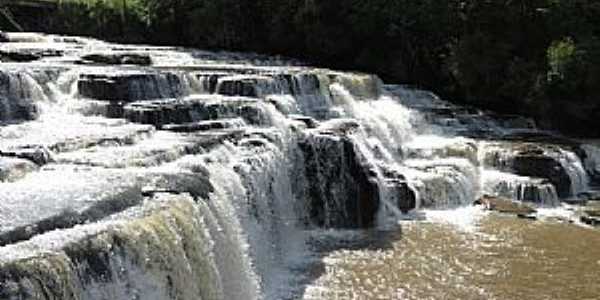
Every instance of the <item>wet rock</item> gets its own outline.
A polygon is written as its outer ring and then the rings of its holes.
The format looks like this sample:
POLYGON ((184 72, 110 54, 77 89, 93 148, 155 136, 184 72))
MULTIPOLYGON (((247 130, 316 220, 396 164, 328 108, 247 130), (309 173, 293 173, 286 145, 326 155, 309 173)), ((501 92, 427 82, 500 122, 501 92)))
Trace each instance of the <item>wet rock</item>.
POLYGON ((4 127, 0 134, 0 152, 10 156, 26 158, 41 164, 48 161, 42 154, 41 161, 37 155, 45 152, 39 152, 38 149, 52 153, 59 153, 78 150, 99 145, 128 145, 151 135, 155 131, 152 126, 127 123, 125 120, 82 117, 78 116, 70 116, 62 119, 45 122, 31 122, 4 127))
POLYGON ((401 179, 388 179, 385 184, 386 184, 387 193, 390 198, 391 203, 395 204, 398 209, 403 213, 407 213, 412 210, 417 208, 416 197, 415 191, 411 189, 406 181, 401 179))
POLYGON ((166 100, 144 101, 130 103, 123 107, 123 117, 131 121, 136 123, 153 125, 160 128, 166 124, 179 124, 192 122, 191 110, 192 106, 176 99, 166 100))
POLYGON ((225 129, 238 128, 244 125, 244 120, 237 118, 239 119, 227 119, 217 120, 203 121, 181 124, 175 124, 162 126, 162 130, 177 132, 192 132, 201 131, 220 130, 225 129))
MULTIPOLYGON (((558 146, 534 143, 512 143, 502 143, 495 145, 486 146, 484 162, 486 166, 491 166, 500 170, 509 172, 513 172, 521 176, 526 176, 538 178, 546 178, 556 189, 557 193, 560 198, 567 198, 577 195, 572 195, 575 185, 582 183, 580 182, 572 182, 572 178, 568 170, 566 169, 565 164, 571 165, 577 162, 569 161, 566 152, 558 146)), ((572 173, 573 176, 584 175, 572 173)))
POLYGON ((556 206, 560 204, 558 195, 554 186, 546 179, 523 176, 519 176, 514 174, 489 170, 485 170, 482 175, 482 182, 486 193, 500 197, 526 202, 530 202, 546 206, 556 206))
POLYGON ((52 161, 52 155, 51 151, 47 148, 42 146, 24 146, 20 147, 7 150, 0 150, 0 156, 5 157, 10 157, 28 160, 29 161, 39 166, 45 165, 52 161))
POLYGON ((81 74, 77 84, 79 95, 83 97, 99 100, 121 102, 131 102, 143 100, 165 99, 181 97, 184 93, 181 80, 176 74, 168 72, 146 71, 122 71, 114 72, 114 70, 106 69, 106 72, 92 73, 85 73, 81 74))
POLYGON ((81 225, 75 228, 51 232, 35 237, 29 241, 0 248, 0 299, 32 298, 53 299, 87 299, 104 298, 127 299, 131 298, 150 299, 169 299, 173 297, 184 299, 227 299, 218 287, 222 286, 215 259, 216 251, 207 245, 212 234, 202 220, 206 217, 188 195, 162 195, 152 197, 143 203, 95 223, 81 225))
POLYGON ((220 72, 216 71, 212 72, 203 71, 199 72, 192 72, 191 75, 196 77, 199 82, 200 82, 202 91, 206 93, 212 94, 216 93, 219 79, 227 76, 231 76, 232 73, 228 72, 220 72))
POLYGON ((41 90, 33 78, 27 72, 21 71, 5 70, 0 70, 0 122, 7 121, 9 122, 17 120, 32 120, 37 118, 39 112, 35 102, 37 100, 43 100, 44 95, 41 94, 41 90))
POLYGON ((361 228, 373 225, 379 205, 379 193, 377 181, 369 175, 369 170, 359 152, 351 140, 347 137, 329 135, 315 134, 309 136, 299 144, 304 154, 306 175, 308 182, 308 203, 310 218, 316 225, 327 228, 361 228))
MULTIPOLYGON (((201 96, 198 97, 190 97, 182 99, 175 99, 152 101, 143 101, 130 103, 124 106, 124 117, 132 122, 144 124, 150 124, 159 127, 169 124, 186 124, 193 127, 191 123, 200 121, 241 118, 250 124, 257 125, 263 125, 268 124, 269 120, 256 99, 249 98, 212 96, 205 97, 201 96)), ((175 126, 174 128, 184 128, 175 126)))
POLYGON ((117 52, 109 53, 95 53, 83 55, 81 58, 85 64, 92 64, 115 65, 134 65, 147 66, 152 65, 152 59, 148 54, 117 52))
POLYGON ((201 175, 184 173, 170 173, 151 169, 142 171, 128 170, 119 170, 61 165, 52 165, 17 182, 0 184, 0 246, 26 240, 36 235, 57 229, 70 228, 76 225, 96 221, 141 203, 143 199, 143 191, 175 191, 189 194, 196 199, 205 198, 214 190, 207 177, 201 175))
POLYGON ((228 96, 237 96, 259 98, 265 97, 266 95, 273 94, 279 94, 284 92, 283 88, 271 77, 258 75, 236 75, 234 76, 223 77, 218 80, 218 84, 216 88, 218 94, 228 96))
POLYGON ((588 201, 584 199, 564 199, 560 201, 562 202, 570 205, 579 206, 583 206, 587 205, 588 201))
POLYGON ((0 50, 0 61, 7 62, 29 62, 39 60, 42 56, 31 52, 17 51, 8 51, 0 50))
POLYGON ((359 129, 360 125, 357 120, 353 119, 333 119, 335 120, 330 120, 322 123, 317 129, 321 134, 325 134, 337 136, 344 136, 352 133, 359 129))
POLYGON ((571 179, 568 174, 559 161, 536 150, 519 152, 515 158, 514 157, 513 167, 516 173, 520 175, 536 177, 547 178, 556 188, 558 195, 563 198, 571 196, 571 179))
POLYGON ((232 130, 227 130, 223 131, 213 131, 188 133, 182 134, 164 131, 158 131, 153 136, 130 145, 121 145, 117 144, 114 146, 100 145, 70 152, 56 154, 53 160, 58 164, 70 164, 119 169, 135 167, 154 167, 163 164, 171 163, 176 161, 187 155, 193 155, 205 152, 218 145, 226 141, 233 141, 241 139, 242 131, 232 130))
POLYGON ((519 215, 528 216, 537 212, 536 210, 531 207, 520 202, 513 201, 509 199, 490 196, 484 196, 476 201, 475 204, 484 206, 487 210, 491 210, 503 213, 519 215))
POLYGON ((600 226, 600 217, 596 216, 593 216, 585 215, 580 217, 580 221, 585 224, 592 226, 596 226, 594 227, 600 226))
POLYGON ((381 95, 382 85, 382 81, 377 76, 368 74, 356 73, 343 73, 333 72, 328 75, 332 82, 339 83, 345 87, 354 97, 361 99, 378 99, 381 95))
POLYGON ((502 127, 512 129, 536 129, 536 125, 533 119, 515 115, 498 115, 494 117, 500 122, 502 127))
POLYGON ((319 122, 317 121, 313 118, 308 116, 296 115, 289 115, 288 117, 293 120, 299 121, 306 125, 306 128, 311 129, 317 128, 319 126, 319 122))

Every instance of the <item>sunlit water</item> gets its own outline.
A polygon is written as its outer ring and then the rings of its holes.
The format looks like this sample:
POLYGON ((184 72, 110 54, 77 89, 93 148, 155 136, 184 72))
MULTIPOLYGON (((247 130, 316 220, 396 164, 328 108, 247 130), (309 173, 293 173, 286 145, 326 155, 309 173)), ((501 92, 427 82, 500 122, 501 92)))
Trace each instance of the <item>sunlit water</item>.
POLYGON ((599 299, 600 292, 600 231, 579 226, 549 221, 534 222, 495 214, 489 214, 476 219, 471 226, 438 220, 432 221, 407 221, 391 231, 379 231, 350 234, 344 238, 324 239, 327 247, 339 249, 326 254, 318 268, 320 272, 305 294, 303 299, 599 299))

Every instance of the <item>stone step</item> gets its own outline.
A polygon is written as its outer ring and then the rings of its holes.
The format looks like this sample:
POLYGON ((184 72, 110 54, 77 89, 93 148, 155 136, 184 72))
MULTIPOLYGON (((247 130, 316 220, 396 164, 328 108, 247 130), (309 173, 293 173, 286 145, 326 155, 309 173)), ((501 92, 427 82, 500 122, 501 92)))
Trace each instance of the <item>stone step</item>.
POLYGON ((16 153, 15 157, 30 158, 19 153, 26 151, 38 151, 42 149, 55 153, 68 152, 105 144, 114 144, 125 145, 134 143, 152 135, 155 130, 153 126, 128 123, 123 120, 115 120, 96 117, 83 117, 75 115, 59 115, 41 120, 3 127, 0 133, 0 153, 16 153))
POLYGON ((175 72, 162 72, 151 69, 137 69, 89 68, 81 71, 77 84, 77 89, 80 96, 84 98, 125 103, 146 100, 175 98, 183 96, 185 93, 182 80, 175 72))
POLYGON ((110 168, 147 167, 157 166, 166 163, 172 162, 184 156, 206 152, 216 145, 222 143, 227 140, 235 141, 241 138, 243 130, 212 130, 203 132, 184 134, 180 134, 172 132, 160 131, 156 132, 153 136, 131 145, 101 145, 70 152, 56 154, 53 158, 56 163, 82 165, 110 168))
POLYGON ((64 230, 57 230, 35 237, 30 240, 0 248, 0 299, 26 299, 39 298, 41 294, 46 299, 130 299, 167 299, 176 294, 183 299, 226 299, 219 288, 222 284, 215 259, 216 251, 224 251, 211 245, 213 239, 204 220, 209 215, 188 195, 158 194, 123 212, 95 222, 64 230))
POLYGON ((165 125, 174 124, 190 124, 194 122, 236 118, 240 117, 250 124, 264 124, 266 117, 261 108, 261 104, 259 99, 243 97, 233 97, 214 95, 200 95, 196 96, 192 96, 181 99, 174 99, 155 101, 146 101, 130 103, 123 108, 123 114, 125 118, 135 123, 148 124, 161 128, 165 125))
POLYGON ((151 191, 173 191, 190 193, 193 197, 206 199, 213 188, 204 175, 185 172, 176 172, 158 169, 130 169, 122 170, 66 165, 49 165, 38 172, 30 174, 15 182, 0 184, 0 245, 6 245, 29 239, 33 236, 57 229, 70 228, 76 225, 93 222, 141 203, 144 193, 151 191))

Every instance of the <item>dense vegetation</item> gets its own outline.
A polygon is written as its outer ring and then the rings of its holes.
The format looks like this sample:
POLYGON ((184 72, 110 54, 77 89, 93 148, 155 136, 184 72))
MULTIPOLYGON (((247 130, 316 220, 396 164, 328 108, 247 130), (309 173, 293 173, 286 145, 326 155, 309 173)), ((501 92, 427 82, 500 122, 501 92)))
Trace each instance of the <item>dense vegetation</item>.
POLYGON ((358 69, 380 74, 387 82, 414 83, 452 99, 508 113, 528 114, 537 118, 544 126, 556 128, 576 134, 600 136, 600 2, 593 0, 346 0, 339 1, 309 0, 63 0, 59 11, 53 18, 49 30, 67 33, 86 34, 119 41, 144 42, 280 54, 300 58, 317 64, 344 69, 358 69))

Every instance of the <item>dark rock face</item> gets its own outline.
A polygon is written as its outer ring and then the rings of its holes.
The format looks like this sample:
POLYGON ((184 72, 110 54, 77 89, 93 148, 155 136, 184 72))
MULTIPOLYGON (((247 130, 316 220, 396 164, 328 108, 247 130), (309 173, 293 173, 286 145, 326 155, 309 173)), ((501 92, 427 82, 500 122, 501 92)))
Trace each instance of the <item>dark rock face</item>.
POLYGON ((58 50, 48 49, 12 49, 8 50, 0 50, 0 61, 7 62, 29 62, 36 61, 45 57, 57 57, 62 55, 62 52, 58 50))
MULTIPOLYGON (((551 146, 533 143, 521 143, 519 144, 510 144, 502 146, 502 149, 487 155, 485 159, 485 163, 501 170, 512 172, 518 175, 547 179, 556 189, 557 193, 560 198, 566 198, 571 196, 572 186, 571 178, 557 157, 559 149, 555 146, 551 146)), ((535 192, 535 187, 525 188, 527 195, 526 199, 536 199, 535 192)))
POLYGON ((40 146, 31 146, 23 146, 16 149, 6 150, 0 150, 0 157, 4 157, 24 159, 29 161, 39 166, 45 165, 52 161, 51 152, 47 148, 40 146))
POLYGON ((270 76, 248 75, 237 75, 235 76, 223 77, 218 80, 217 93, 226 96, 238 96, 258 98, 263 97, 269 94, 280 94, 285 92, 289 92, 270 76))
MULTIPOLYGON (((142 101, 130 103, 123 107, 122 117, 136 123, 155 125, 160 128, 168 124, 187 124, 189 128, 198 127, 200 130, 203 125, 197 122, 212 120, 230 119, 240 117, 248 123, 257 125, 267 123, 266 117, 258 104, 258 99, 234 97, 209 96, 205 97, 148 101, 142 101)), ((184 128, 180 126, 172 128, 184 128)))
POLYGON ((134 65, 147 66, 152 65, 152 61, 151 57, 147 54, 129 53, 96 53, 92 54, 88 54, 81 57, 81 58, 85 64, 91 64, 114 65, 134 65))
POLYGON ((206 93, 211 94, 216 93, 218 83, 220 78, 231 75, 230 73, 224 72, 197 72, 191 75, 196 77, 201 84, 202 91, 206 93))
POLYGON ((34 103, 35 100, 43 100, 41 99, 34 99, 35 97, 36 84, 33 78, 24 72, 16 71, 0 71, 0 122, 4 121, 23 120, 32 120, 36 118, 38 114, 37 106, 34 103))
POLYGON ((406 213, 412 210, 417 208, 416 197, 415 192, 411 189, 406 181, 399 179, 387 179, 386 182, 386 187, 388 191, 388 195, 393 203, 402 213, 406 213))
POLYGON ((308 191, 309 213, 311 219, 316 225, 327 228, 358 228, 372 226, 379 206, 379 192, 376 179, 370 175, 368 167, 364 163, 354 144, 348 137, 316 134, 309 136, 299 144, 304 154, 308 191))
POLYGON ((513 167, 516 173, 520 175, 542 178, 547 178, 556 188, 558 196, 564 198, 571 196, 571 179, 566 171, 556 159, 535 151, 529 151, 525 152, 521 152, 514 158, 513 167))
POLYGON ((176 98, 182 96, 184 92, 182 83, 179 77, 174 73, 150 71, 146 72, 142 71, 138 71, 120 72, 111 74, 108 69, 106 73, 92 74, 82 74, 79 79, 78 84, 78 90, 80 95, 87 98, 116 102, 129 102, 146 100, 176 98))
POLYGON ((175 99, 170 100, 164 100, 148 101, 134 102, 127 105, 123 108, 123 117, 133 122, 137 123, 154 125, 158 127, 161 127, 166 124, 178 124, 187 123, 192 121, 190 113, 191 107, 175 99))

